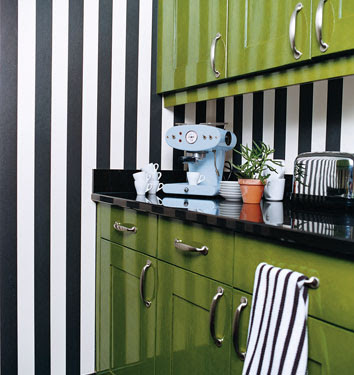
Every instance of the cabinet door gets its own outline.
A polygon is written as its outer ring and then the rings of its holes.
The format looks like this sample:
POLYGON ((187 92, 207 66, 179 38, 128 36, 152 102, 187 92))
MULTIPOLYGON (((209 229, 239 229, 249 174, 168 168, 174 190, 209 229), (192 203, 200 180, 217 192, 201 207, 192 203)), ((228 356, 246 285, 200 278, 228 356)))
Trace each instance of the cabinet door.
MULTIPOLYGON (((308 344, 309 348, 308 359, 308 374, 313 375, 352 374, 354 366, 354 333, 337 327, 311 317, 308 317, 308 344)), ((239 330, 234 337, 237 342, 242 352, 246 352, 247 333, 252 300, 252 296, 239 290, 234 290, 233 299, 233 307, 234 313, 240 304, 241 297, 246 297, 248 304, 242 311, 240 315, 240 323, 239 330)), ((231 374, 241 374, 244 362, 239 359, 233 346, 231 354, 231 374)), ((311 296, 309 302, 311 305, 311 296)))
POLYGON ((102 239, 100 242, 97 267, 99 274, 99 281, 97 297, 98 308, 97 313, 96 338, 97 342, 96 355, 96 366, 99 371, 109 369, 114 373, 129 375, 148 374, 154 374, 155 336, 156 302, 155 294, 156 278, 156 261, 134 251, 112 243, 102 239), (140 294, 140 280, 141 272, 148 260, 152 263, 146 270, 144 282, 143 294, 146 300, 151 301, 151 305, 147 307, 142 301, 140 294))
POLYGON ((159 0, 158 49, 157 92, 164 92, 202 84, 225 78, 225 62, 227 34, 227 0, 159 0), (215 55, 215 67, 220 73, 220 77, 216 77, 211 68, 210 55, 212 42, 219 32, 222 37, 216 42, 215 55))
POLYGON ((228 40, 228 77, 262 71, 295 63, 310 59, 311 2, 311 0, 302 0, 303 8, 297 12, 295 26, 296 24, 295 43, 296 47, 302 54, 299 59, 295 59, 290 45, 289 34, 289 26, 292 15, 299 1, 297 0, 274 0, 270 1, 248 0, 229 0, 229 19, 228 23, 229 27, 228 40))
POLYGON ((354 16, 354 2, 350 0, 324 0, 314 0, 313 3, 312 50, 312 56, 318 56, 349 50, 354 48, 354 40, 352 36, 353 32, 354 16), (320 49, 320 44, 317 38, 316 29, 316 17, 317 9, 321 15, 322 13, 322 24, 319 23, 319 27, 322 25, 322 41, 328 45, 328 48, 323 53, 320 49))
POLYGON ((176 375, 197 374, 210 375, 230 373, 231 316, 232 300, 232 293, 231 289, 209 279, 159 261, 158 266, 158 277, 159 281, 158 294, 156 346, 156 375, 176 375), (210 317, 211 303, 221 285, 223 289, 223 294, 216 303, 215 316, 215 337, 222 340, 221 346, 217 346, 210 333, 210 317))

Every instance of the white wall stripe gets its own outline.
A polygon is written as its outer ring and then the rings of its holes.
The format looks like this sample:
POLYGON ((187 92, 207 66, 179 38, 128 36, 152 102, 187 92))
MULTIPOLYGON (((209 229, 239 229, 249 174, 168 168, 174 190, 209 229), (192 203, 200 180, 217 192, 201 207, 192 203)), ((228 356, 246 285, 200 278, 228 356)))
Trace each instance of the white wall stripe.
POLYGON ((90 196, 92 192, 92 171, 96 166, 97 106, 97 80, 98 58, 98 18, 99 0, 85 0, 84 15, 84 23, 83 72, 82 143, 82 196, 81 219, 81 374, 86 374, 94 372, 95 348, 95 266, 96 259, 95 254, 96 250, 96 205, 91 201, 90 196))
POLYGON ((163 98, 162 104, 163 108, 162 109, 162 126, 161 133, 162 131, 161 138, 161 169, 169 170, 173 170, 173 148, 168 145, 165 140, 165 136, 166 132, 170 127, 174 126, 174 112, 172 107, 164 108, 164 100, 163 98))
POLYGON ((272 149, 274 146, 274 121, 275 99, 275 90, 268 90, 264 92, 264 101, 263 124, 263 142, 270 146, 272 149))
POLYGON ((345 152, 353 152, 353 148, 354 138, 353 134, 354 126, 354 76, 350 76, 348 77, 344 77, 343 82, 343 95, 342 112, 341 135, 341 141, 340 150, 345 152))
POLYGON ((21 47, 18 51, 18 124, 17 197, 17 225, 18 235, 17 239, 18 277, 18 369, 18 375, 34 375, 34 243, 34 156, 35 134, 35 68, 36 4, 35 0, 18 0, 18 43, 21 47))
MULTIPOLYGON (((252 131, 253 123, 252 125, 253 117, 253 94, 245 94, 243 97, 243 114, 242 135, 242 144, 247 145, 252 148, 252 135, 253 137, 252 131)), ((244 159, 242 159, 242 162, 244 162, 244 159)))
POLYGON ((125 107, 125 73, 126 35, 126 12, 127 0, 113 0, 112 21, 112 66, 111 89, 111 145, 110 149, 111 155, 111 168, 115 169, 123 168, 124 164, 124 129, 125 107))
POLYGON ((313 93, 313 111, 312 128, 312 132, 311 151, 324 151, 326 143, 326 130, 327 108, 327 102, 328 82, 327 80, 323 81, 314 82, 313 93))
POLYGON ((68 0, 53 0, 52 37, 52 102, 51 135, 51 260, 51 280, 50 284, 51 294, 50 308, 51 318, 51 375, 64 375, 66 371, 66 213, 67 137, 67 105, 68 49, 68 0))
POLYGON ((285 159, 285 173, 289 174, 293 173, 293 164, 295 159, 298 154, 298 145, 299 123, 299 104, 300 86, 296 85, 288 88, 287 93, 287 109, 286 132, 285 159))
MULTIPOLYGON (((230 131, 233 132, 233 128, 234 124, 233 125, 234 107, 234 98, 233 96, 231 97, 226 97, 225 99, 224 112, 224 120, 226 124, 225 129, 230 131)), ((233 152, 234 151, 230 150, 226 152, 225 160, 232 161, 233 156, 233 152)), ((236 136, 237 138, 237 133, 236 136)))
POLYGON ((138 81, 137 132, 137 170, 149 163, 150 115, 151 76, 151 48, 152 26, 152 0, 140 1, 139 12, 139 46, 138 69, 138 81))
POLYGON ((209 123, 215 123, 216 121, 216 100, 208 100, 206 104, 206 122, 209 123))
POLYGON ((196 103, 189 103, 185 105, 185 123, 191 124, 195 124, 196 120, 196 103))

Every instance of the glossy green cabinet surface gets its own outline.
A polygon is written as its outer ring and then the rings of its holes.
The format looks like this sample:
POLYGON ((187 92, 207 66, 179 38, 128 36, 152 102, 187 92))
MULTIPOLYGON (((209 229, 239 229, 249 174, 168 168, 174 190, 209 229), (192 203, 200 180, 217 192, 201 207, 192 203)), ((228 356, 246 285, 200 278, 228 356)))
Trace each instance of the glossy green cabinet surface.
MULTIPOLYGON (((331 325, 311 317, 308 317, 308 337, 309 341, 308 366, 308 375, 349 375, 353 374, 354 364, 354 333, 331 325)), ((240 328, 236 338, 242 352, 246 351, 247 336, 252 300, 252 296, 244 292, 238 290, 234 290, 233 297, 233 311, 235 311, 240 303, 241 297, 246 297, 248 301, 248 305, 242 310, 240 317, 240 328)), ((233 347, 231 357, 231 374, 242 374, 243 362, 238 358, 233 347)), ((309 296, 311 305, 313 296, 309 296)))
POLYGON ((329 257, 307 251, 303 251, 286 247, 266 241, 258 240, 248 237, 236 235, 235 242, 234 269, 235 267, 234 286, 240 289, 251 293, 253 289, 254 274, 258 265, 263 262, 282 268, 287 268, 302 273, 308 277, 314 276, 320 279, 320 287, 317 289, 309 289, 310 302, 309 307, 309 314, 313 316, 349 329, 354 330, 354 320, 353 316, 354 306, 354 298, 352 292, 352 287, 354 284, 354 263, 339 259, 333 259, 329 257))
POLYGON ((232 292, 230 288, 206 278, 159 261, 158 266, 159 283, 158 288, 157 324, 156 345, 156 375, 176 375, 197 374, 210 375, 230 373, 231 322, 232 292), (211 336, 209 327, 210 311, 210 306, 219 286, 224 287, 224 294, 217 303, 215 319, 215 328, 216 338, 223 339, 221 347, 216 346, 211 336))
POLYGON ((165 92, 215 81, 226 77, 226 61, 227 23, 227 0, 159 0, 158 59, 158 70, 157 92, 165 92), (210 51, 213 40, 219 32, 222 37, 216 42, 215 55, 216 68, 220 73, 220 77, 216 77, 211 68, 210 57, 210 51))
POLYGON ((326 0, 323 5, 323 9, 322 13, 323 17, 322 24, 322 39, 324 43, 328 44, 328 48, 325 52, 321 52, 319 43, 316 37, 316 14, 318 7, 321 2, 320 0, 314 0, 313 3, 312 48, 312 56, 321 56, 344 51, 354 49, 353 29, 354 21, 354 2, 351 0, 326 0))
POLYGON ((275 0, 269 1, 249 0, 245 1, 235 0, 229 0, 229 13, 228 54, 228 77, 262 71, 274 68, 305 61, 310 59, 311 1, 312 0, 302 0, 303 7, 298 13, 296 17, 296 28, 295 41, 296 47, 302 54, 299 59, 295 59, 290 46, 289 35, 289 25, 292 14, 298 2, 297 0, 275 0))
POLYGON ((98 371, 110 369, 113 374, 132 375, 154 375, 155 349, 156 294, 157 272, 156 261, 134 251, 101 239, 99 243, 97 269, 99 282, 97 286, 98 290, 97 296, 96 339, 96 367, 98 371), (148 259, 153 262, 146 272, 144 284, 144 298, 152 302, 148 309, 142 302, 140 294, 140 274, 148 259))

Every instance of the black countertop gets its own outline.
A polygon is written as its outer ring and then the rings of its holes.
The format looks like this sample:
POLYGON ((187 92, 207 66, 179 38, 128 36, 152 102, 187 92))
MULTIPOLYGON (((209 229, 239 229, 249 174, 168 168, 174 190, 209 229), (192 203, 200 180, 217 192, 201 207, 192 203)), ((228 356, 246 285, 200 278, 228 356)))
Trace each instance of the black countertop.
MULTIPOLYGON (((135 171, 127 171, 95 170, 94 175, 92 200, 134 210, 205 225, 209 225, 244 234, 256 236, 313 251, 323 252, 333 256, 354 259, 354 212, 341 209, 332 209, 328 211, 324 211, 317 208, 310 208, 303 204, 296 206, 293 201, 286 199, 282 202, 272 202, 262 201, 260 205, 243 204, 242 202, 230 202, 217 197, 210 198, 175 196, 160 194, 156 196, 137 197, 133 191, 131 174, 135 171)), ((163 171, 164 182, 176 182, 184 180, 185 176, 183 171, 177 172, 163 171)))

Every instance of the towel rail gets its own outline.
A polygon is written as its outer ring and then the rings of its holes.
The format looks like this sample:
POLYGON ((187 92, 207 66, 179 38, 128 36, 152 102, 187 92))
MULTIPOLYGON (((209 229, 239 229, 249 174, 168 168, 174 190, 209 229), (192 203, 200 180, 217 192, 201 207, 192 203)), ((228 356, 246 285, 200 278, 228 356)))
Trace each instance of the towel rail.
POLYGON ((304 282, 304 285, 313 289, 317 289, 318 288, 320 283, 318 278, 316 277, 310 277, 309 279, 304 282))

